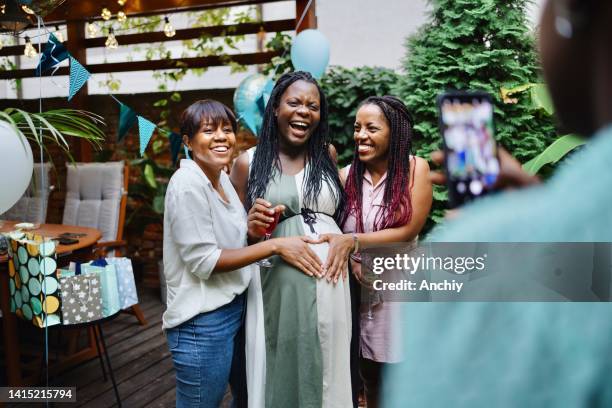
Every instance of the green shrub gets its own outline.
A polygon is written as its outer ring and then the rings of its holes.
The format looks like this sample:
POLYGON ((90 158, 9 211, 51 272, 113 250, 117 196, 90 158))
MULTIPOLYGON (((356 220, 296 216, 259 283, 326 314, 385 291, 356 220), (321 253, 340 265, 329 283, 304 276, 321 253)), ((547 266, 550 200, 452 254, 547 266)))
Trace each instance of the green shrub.
MULTIPOLYGON (((406 74, 399 83, 395 91, 406 103, 413 114, 418 134, 415 152, 418 156, 428 158, 430 152, 441 147, 436 106, 436 96, 445 90, 456 89, 463 90, 470 89, 487 91, 493 96, 495 103, 496 139, 522 162, 528 161, 544 150, 557 136, 551 117, 534 110, 530 98, 502 98, 501 88, 509 89, 520 85, 538 82, 539 68, 532 34, 528 26, 525 12, 530 0, 429 0, 432 10, 428 21, 417 34, 407 40, 404 67, 406 74)), ((434 207, 431 221, 438 222, 446 205, 446 190, 436 187, 434 207)))

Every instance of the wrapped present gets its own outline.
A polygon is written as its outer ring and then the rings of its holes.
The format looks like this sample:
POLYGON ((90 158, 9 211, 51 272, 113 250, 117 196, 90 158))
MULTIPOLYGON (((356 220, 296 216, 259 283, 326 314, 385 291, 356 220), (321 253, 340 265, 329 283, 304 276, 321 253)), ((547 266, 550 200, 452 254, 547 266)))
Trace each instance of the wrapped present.
POLYGON ((64 325, 86 323, 104 318, 100 275, 93 273, 93 274, 77 275, 68 274, 68 276, 61 275, 60 279, 60 283, 62 298, 62 316, 64 325))
POLYGON ((61 324, 61 301, 57 271, 56 242, 34 234, 17 231, 8 234, 9 246, 9 283, 11 311, 21 318, 30 321, 36 326, 41 328, 61 324))
POLYGON ((106 259, 107 263, 115 266, 116 271, 120 305, 121 309, 126 309, 138 303, 138 299, 135 282, 134 274, 132 266, 131 259, 124 257, 111 257, 106 259))
POLYGON ((103 262, 95 261, 81 265, 81 274, 85 275, 92 274, 99 276, 103 309, 103 316, 106 317, 114 314, 121 310, 116 270, 114 265, 109 265, 104 260, 100 260, 103 262))

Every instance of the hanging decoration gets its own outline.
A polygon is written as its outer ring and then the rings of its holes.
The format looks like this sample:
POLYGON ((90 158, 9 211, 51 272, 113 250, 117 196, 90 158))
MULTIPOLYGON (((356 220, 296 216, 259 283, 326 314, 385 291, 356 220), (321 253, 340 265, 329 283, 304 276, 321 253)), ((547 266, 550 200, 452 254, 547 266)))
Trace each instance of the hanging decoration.
POLYGON ((137 115, 131 108, 124 104, 120 103, 119 122, 117 136, 118 134, 117 141, 120 142, 123 140, 130 129, 137 121, 137 115))
POLYGON ((33 46, 31 40, 29 36, 26 36, 25 39, 24 55, 29 58, 35 58, 38 54, 36 50, 33 46))
POLYGON ((112 15, 111 11, 108 8, 104 7, 101 12, 101 16, 103 20, 107 21, 111 19, 112 15))
POLYGON ((70 101, 74 96, 82 87, 87 81, 91 75, 74 57, 70 56, 70 65, 69 88, 69 93, 68 100, 70 101))
MULTIPOLYGON (((176 165, 180 151, 182 143, 182 139, 180 135, 174 132, 171 132, 169 136, 171 155, 173 165, 176 165)), ((188 154, 186 154, 186 157, 188 157, 188 154)))
POLYGON ((291 48, 291 60, 296 71, 304 71, 308 72, 317 79, 320 79, 326 69, 329 62, 330 48, 329 41, 319 30, 310 29, 300 32, 294 39, 291 48))
POLYGON ((166 17, 168 16, 164 17, 165 22, 164 27, 164 33, 166 37, 170 38, 175 36, 176 35, 176 31, 175 30, 171 24, 168 17, 166 17))
POLYGON ((106 48, 110 49, 114 49, 118 48, 118 42, 115 37, 113 27, 109 28, 109 33, 105 43, 106 48))
POLYGON ((54 34, 50 34, 46 45, 43 51, 38 65, 36 69, 36 74, 41 76, 41 73, 57 67, 57 65, 68 58, 69 54, 66 48, 54 34))
POLYGON ((91 21, 87 23, 86 29, 88 34, 90 38, 95 37, 99 31, 99 27, 98 26, 94 21, 91 21))
POLYGON ((156 127, 152 122, 140 116, 137 116, 138 120, 139 129, 140 151, 140 155, 143 156, 147 146, 149 142, 156 127))

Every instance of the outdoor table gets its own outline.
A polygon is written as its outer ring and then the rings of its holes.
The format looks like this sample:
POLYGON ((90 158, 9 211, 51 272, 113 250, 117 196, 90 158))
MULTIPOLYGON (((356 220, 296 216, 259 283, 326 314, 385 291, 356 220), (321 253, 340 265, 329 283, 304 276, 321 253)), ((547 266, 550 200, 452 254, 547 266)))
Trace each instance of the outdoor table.
MULTIPOLYGON (((6 367, 9 386, 25 386, 20 364, 20 349, 19 345, 16 318, 10 309, 10 299, 8 265, 8 256, 0 256, 0 308, 2 315, 6 367)), ((69 245, 58 245, 56 250, 59 262, 67 263, 72 260, 86 261, 90 256, 92 249, 102 236, 99 230, 93 228, 56 224, 41 224, 39 228, 31 231, 37 234, 47 237, 56 237, 64 233, 86 234, 78 239, 79 243, 69 245)), ((3 221, 0 227, 0 234, 12 231, 17 222, 3 221)))

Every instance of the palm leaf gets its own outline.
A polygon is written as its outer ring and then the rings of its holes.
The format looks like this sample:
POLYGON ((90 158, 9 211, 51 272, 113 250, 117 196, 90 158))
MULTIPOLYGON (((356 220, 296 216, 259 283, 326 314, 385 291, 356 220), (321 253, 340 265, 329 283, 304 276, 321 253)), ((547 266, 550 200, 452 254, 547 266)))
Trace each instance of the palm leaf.
POLYGON ((569 134, 561 137, 556 140, 541 153, 537 156, 524 164, 523 165, 523 169, 530 174, 536 174, 544 165, 556 163, 564 157, 570 152, 576 148, 586 143, 584 139, 578 136, 569 134))

